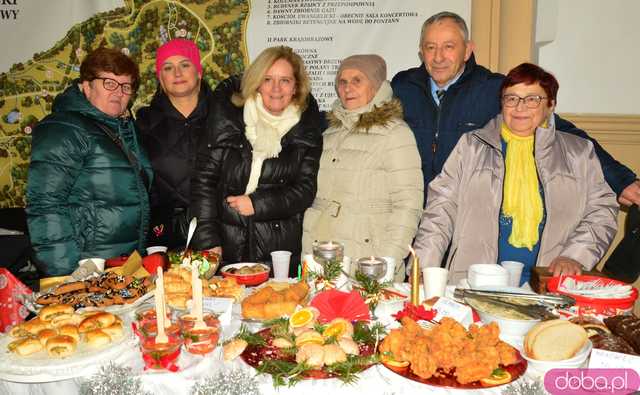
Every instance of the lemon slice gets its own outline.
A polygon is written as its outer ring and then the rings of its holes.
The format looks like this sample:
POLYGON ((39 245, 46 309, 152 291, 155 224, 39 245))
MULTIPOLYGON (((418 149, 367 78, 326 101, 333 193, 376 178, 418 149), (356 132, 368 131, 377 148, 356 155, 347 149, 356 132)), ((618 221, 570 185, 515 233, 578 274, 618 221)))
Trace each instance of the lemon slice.
POLYGON ((482 385, 486 387, 495 386, 508 383, 512 380, 512 375, 507 371, 503 369, 499 368, 494 370, 490 376, 486 378, 480 380, 482 385))
POLYGON ((406 367, 411 363, 408 361, 400 361, 394 360, 391 356, 383 354, 381 354, 381 362, 386 365, 391 366, 389 367, 402 368, 406 367))
POLYGON ((323 336, 319 333, 312 330, 308 330, 296 337, 295 343, 298 348, 306 344, 316 344, 323 345, 324 341, 323 336))
POLYGON ((353 325, 348 321, 342 318, 336 318, 327 325, 322 334, 324 338, 335 337, 337 340, 344 336, 351 336, 353 333, 353 325))
POLYGON ((289 320, 290 326, 292 328, 298 328, 307 326, 312 323, 315 319, 316 315, 314 309, 315 308, 306 307, 308 308, 303 308, 293 313, 289 320))

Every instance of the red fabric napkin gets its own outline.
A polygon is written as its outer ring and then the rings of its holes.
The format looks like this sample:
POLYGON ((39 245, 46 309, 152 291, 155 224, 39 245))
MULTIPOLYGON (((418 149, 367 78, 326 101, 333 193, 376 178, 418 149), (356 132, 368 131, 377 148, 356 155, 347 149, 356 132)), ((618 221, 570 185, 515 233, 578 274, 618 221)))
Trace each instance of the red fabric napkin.
POLYGON ((0 332, 7 331, 16 325, 23 322, 29 313, 20 300, 18 296, 22 295, 30 294, 33 292, 19 280, 10 272, 5 268, 0 268, 0 332))
POLYGON ((336 289, 331 289, 317 294, 310 304, 320 311, 319 320, 322 323, 326 323, 336 318, 344 318, 350 321, 370 321, 370 316, 369 309, 359 292, 355 291, 347 292, 340 291, 336 289))

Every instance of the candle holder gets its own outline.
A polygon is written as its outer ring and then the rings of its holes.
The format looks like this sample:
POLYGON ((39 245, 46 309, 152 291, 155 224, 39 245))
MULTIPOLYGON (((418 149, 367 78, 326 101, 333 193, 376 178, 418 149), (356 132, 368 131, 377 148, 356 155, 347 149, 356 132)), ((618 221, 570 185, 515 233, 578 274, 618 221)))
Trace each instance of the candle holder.
POLYGON ((321 265, 325 266, 324 265, 329 262, 342 262, 344 255, 344 247, 342 243, 331 241, 317 241, 312 244, 312 249, 314 260, 321 265))
POLYGON ((363 290, 362 294, 371 312, 371 316, 373 320, 376 320, 375 310, 379 301, 381 292, 387 283, 382 284, 378 281, 383 278, 386 273, 387 267, 387 263, 385 259, 371 256, 373 257, 364 257, 357 260, 357 266, 356 278, 363 290))

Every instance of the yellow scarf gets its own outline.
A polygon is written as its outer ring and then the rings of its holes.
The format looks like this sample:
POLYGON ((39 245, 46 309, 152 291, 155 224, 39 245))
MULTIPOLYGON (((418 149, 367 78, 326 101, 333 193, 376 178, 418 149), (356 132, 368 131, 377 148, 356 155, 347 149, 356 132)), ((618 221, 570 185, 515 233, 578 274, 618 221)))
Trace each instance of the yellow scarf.
POLYGON ((506 143, 505 170, 502 211, 504 216, 512 218, 512 229, 508 241, 513 246, 519 248, 525 247, 531 250, 537 244, 539 237, 539 226, 543 217, 543 206, 540 194, 536 167, 533 150, 534 146, 534 135, 523 137, 513 134, 505 123, 502 123, 501 134, 506 143))

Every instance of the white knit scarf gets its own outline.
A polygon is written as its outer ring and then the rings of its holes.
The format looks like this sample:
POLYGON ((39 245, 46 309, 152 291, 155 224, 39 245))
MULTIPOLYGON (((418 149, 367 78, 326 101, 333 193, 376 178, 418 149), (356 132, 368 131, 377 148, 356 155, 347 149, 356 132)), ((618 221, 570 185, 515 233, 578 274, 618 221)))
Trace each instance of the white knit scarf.
POLYGON ((259 178, 264 160, 278 157, 281 150, 281 139, 293 126, 299 122, 301 114, 298 106, 293 104, 288 105, 281 115, 274 115, 268 112, 264 107, 261 95, 258 93, 255 98, 248 98, 244 105, 245 136, 253 148, 251 170, 245 193, 247 195, 255 191, 258 185, 259 178))

